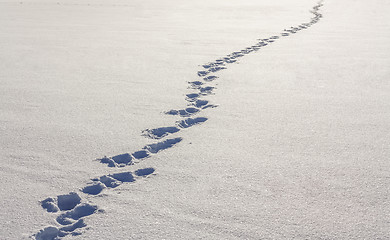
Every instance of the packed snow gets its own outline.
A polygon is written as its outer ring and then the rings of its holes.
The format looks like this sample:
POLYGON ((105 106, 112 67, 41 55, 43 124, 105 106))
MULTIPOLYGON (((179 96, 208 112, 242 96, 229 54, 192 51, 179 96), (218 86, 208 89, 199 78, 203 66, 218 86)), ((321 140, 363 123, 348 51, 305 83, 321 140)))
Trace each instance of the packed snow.
POLYGON ((158 1, 146 0, 80 0, 54 1, 42 0, 12 1, 0 0, 0 114, 1 144, 0 180, 2 184, 0 195, 0 239, 33 239, 37 240, 70 239, 385 239, 390 238, 390 37, 390 3, 384 1, 328 0, 239 0, 162 0, 158 1))

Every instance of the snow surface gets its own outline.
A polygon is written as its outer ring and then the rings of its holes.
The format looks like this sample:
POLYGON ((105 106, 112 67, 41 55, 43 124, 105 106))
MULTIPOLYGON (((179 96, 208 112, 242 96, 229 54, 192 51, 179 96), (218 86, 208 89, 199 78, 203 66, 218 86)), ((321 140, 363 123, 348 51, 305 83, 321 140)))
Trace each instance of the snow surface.
POLYGON ((9 1, 0 0, 0 136, 1 146, 0 182, 0 239, 326 239, 390 239, 390 81, 390 3, 379 0, 364 1, 262 0, 167 0, 153 1, 149 0, 9 1))

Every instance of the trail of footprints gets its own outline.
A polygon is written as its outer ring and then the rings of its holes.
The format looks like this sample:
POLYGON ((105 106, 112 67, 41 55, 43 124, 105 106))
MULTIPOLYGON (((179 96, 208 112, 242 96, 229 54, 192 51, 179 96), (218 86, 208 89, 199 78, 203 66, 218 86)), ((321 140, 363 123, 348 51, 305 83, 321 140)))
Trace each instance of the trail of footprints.
MULTIPOLYGON (((83 232, 78 231, 86 226, 84 218, 96 213, 103 213, 104 211, 95 205, 83 201, 81 197, 80 198, 81 193, 71 192, 71 193, 60 195, 54 198, 50 197, 41 201, 40 204, 46 211, 54 215, 59 227, 50 226, 43 229, 34 235, 32 237, 38 240, 46 240, 59 239, 68 235, 79 235, 83 232)), ((117 187, 124 183, 134 182, 140 178, 146 177, 153 174, 156 170, 153 168, 142 168, 144 169, 139 169, 133 172, 123 172, 106 175, 92 179, 87 185, 80 189, 80 192, 89 195, 97 195, 108 189, 116 188, 117 187)))
MULTIPOLYGON (((310 27, 321 19, 322 15, 319 11, 323 5, 321 0, 310 12, 314 15, 308 22, 286 29, 278 36, 274 36, 264 39, 258 39, 258 42, 251 46, 239 51, 234 52, 212 62, 202 65, 202 69, 197 74, 199 79, 188 83, 190 88, 193 92, 186 95, 187 106, 183 109, 176 110, 174 109, 166 111, 165 114, 181 117, 183 119, 177 121, 171 126, 142 130, 142 135, 151 139, 160 141, 149 144, 137 151, 130 153, 125 153, 110 157, 105 157, 96 160, 101 163, 113 168, 120 168, 135 164, 150 157, 155 154, 174 146, 182 141, 182 137, 176 137, 159 140, 205 122, 209 119, 195 116, 199 114, 205 109, 218 107, 204 98, 213 93, 215 86, 211 86, 212 82, 218 79, 216 73, 227 68, 228 64, 238 63, 238 60, 248 54, 256 52, 281 38, 295 34, 310 27)), ((117 187, 124 183, 129 183, 136 182, 138 179, 154 175, 156 169, 152 168, 144 168, 132 172, 128 171, 105 175, 90 180, 88 184, 77 191, 55 197, 42 200, 40 203, 43 208, 54 216, 58 225, 46 227, 30 237, 37 240, 47 240, 60 239, 69 235, 78 235, 82 234, 82 230, 86 229, 85 217, 105 211, 82 199, 82 196, 95 196, 99 195, 103 192, 117 187)))

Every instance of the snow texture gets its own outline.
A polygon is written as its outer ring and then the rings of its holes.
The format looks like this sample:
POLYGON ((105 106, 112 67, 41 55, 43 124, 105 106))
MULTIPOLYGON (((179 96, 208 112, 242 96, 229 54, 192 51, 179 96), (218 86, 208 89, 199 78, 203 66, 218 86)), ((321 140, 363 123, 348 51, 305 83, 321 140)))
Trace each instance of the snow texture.
POLYGON ((20 2, 0 2, 2 46, 0 82, 3 86, 0 108, 3 136, 1 179, 4 184, 0 220, 5 224, 0 231, 0 239, 25 239, 48 240, 71 239, 386 239, 390 236, 389 166, 390 138, 388 134, 390 91, 388 82, 389 46, 389 21, 383 20, 390 5, 377 0, 370 2, 322 0, 318 2, 307 0, 297 3, 285 0, 267 1, 188 1, 168 0, 158 1, 110 2, 106 0, 54 2, 29 0, 20 2), (361 29, 375 35, 363 37, 370 40, 362 46, 357 44, 361 29), (368 21, 346 19, 365 15, 357 10, 366 11, 368 21), (256 23, 270 26, 255 29, 256 23))

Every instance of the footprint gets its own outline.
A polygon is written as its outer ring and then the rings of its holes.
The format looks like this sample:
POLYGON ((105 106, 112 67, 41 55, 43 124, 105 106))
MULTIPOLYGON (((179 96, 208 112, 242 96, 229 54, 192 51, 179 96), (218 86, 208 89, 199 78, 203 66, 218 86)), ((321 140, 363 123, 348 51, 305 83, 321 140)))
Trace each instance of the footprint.
POLYGON ((56 240, 59 235, 60 232, 58 228, 51 226, 49 227, 47 227, 42 230, 41 230, 36 234, 32 236, 37 240, 56 240))
POLYGON ((211 72, 215 72, 220 71, 226 69, 226 67, 213 67, 208 70, 211 72))
POLYGON ((254 51, 253 48, 249 47, 241 51, 243 54, 248 54, 254 51))
POLYGON ((97 195, 105 189, 106 187, 103 183, 99 182, 95 182, 92 184, 88 185, 80 190, 83 191, 81 192, 92 195, 97 195))
MULTIPOLYGON (((52 240, 59 239, 68 235, 79 235, 82 233, 75 231, 87 226, 84 221, 84 218, 100 211, 97 206, 86 203, 80 203, 79 197, 76 193, 72 192, 65 195, 60 195, 56 198, 48 198, 41 202, 41 205, 46 209, 45 204, 50 203, 50 207, 54 206, 58 209, 60 208, 56 206, 56 202, 65 209, 75 206, 71 209, 62 211, 64 212, 58 216, 55 221, 64 227, 59 228, 52 226, 47 227, 41 230, 32 236, 35 240, 52 240)), ((106 175, 98 178, 92 179, 94 186, 100 185, 100 188, 94 188, 91 192, 85 192, 88 194, 96 195, 102 191, 105 187, 114 188, 125 182, 133 182, 136 180, 132 172, 122 172, 106 175)), ((137 170, 134 172, 135 176, 142 178, 150 175, 155 172, 155 168, 143 168, 137 170)), ((87 189, 86 186, 83 190, 87 189)))
POLYGON ((233 56, 235 58, 239 58, 244 56, 244 54, 240 51, 238 52, 234 52, 229 55, 233 56))
POLYGON ((132 152, 133 157, 137 159, 142 159, 146 158, 150 156, 150 153, 148 151, 144 150, 139 150, 141 151, 137 151, 133 153, 132 152))
POLYGON ((58 206, 61 211, 67 210, 71 210, 81 202, 81 199, 77 193, 73 192, 71 192, 71 193, 63 195, 59 195, 57 198, 58 206))
POLYGON ((131 172, 121 172, 123 173, 118 173, 107 175, 110 177, 111 177, 116 180, 122 182, 134 182, 135 180, 131 172))
POLYGON ((139 176, 145 177, 155 172, 155 169, 153 168, 145 168, 143 169, 139 169, 135 171, 135 173, 138 177, 139 176))
POLYGON ((190 102, 196 101, 197 98, 201 96, 200 95, 196 93, 190 93, 192 94, 187 94, 186 96, 186 100, 190 102))
POLYGON ((123 164, 130 165, 132 162, 132 156, 130 154, 127 153, 123 154, 117 155, 111 158, 115 163, 119 164, 123 164))
POLYGON ((190 115, 195 114, 199 112, 199 109, 192 107, 188 107, 190 108, 186 108, 185 111, 190 114, 190 115))
POLYGON ((57 207, 55 199, 51 198, 48 198, 42 201, 41 202, 41 206, 49 212, 58 212, 59 210, 59 208, 57 207))
POLYGON ((178 115, 182 117, 188 117, 195 114, 199 112, 199 109, 192 107, 190 107, 185 109, 179 110, 170 110, 166 112, 165 113, 165 114, 170 115, 178 115))
POLYGON ((202 95, 208 95, 212 93, 212 91, 216 88, 214 87, 208 86, 206 87, 200 88, 199 90, 202 95))
MULTIPOLYGON (((81 191, 87 194, 92 195, 97 195, 101 193, 104 189, 109 188, 115 188, 125 182, 135 182, 136 180, 132 172, 121 172, 123 173, 119 173, 107 175, 105 175, 97 178, 91 179, 93 181, 90 183, 85 187, 81 189, 81 191)), ((142 176, 146 176, 151 174, 156 170, 153 168, 142 168, 144 169, 139 169, 134 172, 135 175, 139 177, 142 176)))
POLYGON ((238 61, 236 60, 235 57, 229 55, 225 57, 224 56, 223 61, 226 63, 233 63, 238 61))
MULTIPOLYGON (((79 220, 75 223, 71 225, 62 227, 61 229, 60 227, 60 233, 61 231, 63 235, 64 233, 62 232, 67 232, 65 233, 66 235, 73 232, 77 229, 82 228, 87 226, 84 222, 84 221, 85 220, 81 219, 79 220)), ((74 234, 73 234, 71 235, 76 235, 74 234)))
POLYGON ((204 84, 200 81, 193 81, 191 82, 187 82, 190 84, 190 88, 195 89, 200 88, 198 87, 202 87, 200 86, 204 84))
POLYGON ((99 161, 104 164, 107 164, 109 168, 110 167, 116 167, 117 165, 112 159, 105 156, 106 157, 104 157, 100 159, 96 159, 99 161))
POLYGON ((203 107, 202 108, 202 109, 213 108, 219 107, 217 105, 209 104, 203 107))
POLYGON ((158 128, 152 129, 147 129, 142 132, 143 133, 142 135, 149 138, 154 139, 160 139, 168 135, 169 134, 175 133, 179 131, 180 131, 180 129, 176 127, 162 127, 158 128))
POLYGON ((148 145, 143 148, 145 149, 154 154, 155 154, 163 150, 165 150, 172 147, 178 143, 182 141, 182 138, 179 137, 179 138, 170 139, 160 142, 153 144, 148 145))
POLYGON ((178 126, 182 128, 188 128, 193 126, 204 122, 207 121, 207 118, 203 117, 199 117, 197 118, 189 118, 178 122, 178 126))
POLYGON ((107 164, 109 168, 110 167, 123 167, 128 165, 132 165, 135 163, 132 158, 139 160, 146 158, 150 156, 149 152, 145 150, 141 150, 133 153, 132 154, 126 153, 114 156, 115 157, 105 157, 96 160, 99 161, 104 164, 107 164))
POLYGON ((92 181, 96 182, 97 183, 101 182, 103 184, 108 188, 114 188, 122 184, 121 182, 115 179, 108 175, 103 175, 105 176, 100 176, 102 177, 92 179, 92 181))
POLYGON ((165 114, 170 115, 175 115, 186 116, 188 114, 184 109, 180 110, 176 110, 172 109, 173 110, 170 110, 166 112, 165 113, 165 114))
POLYGON ((83 217, 88 216, 96 212, 98 208, 96 207, 98 206, 91 205, 87 203, 83 203, 73 209, 58 216, 56 220, 59 224, 64 225, 74 224, 76 219, 77 220, 78 220, 83 217))
POLYGON ((225 62, 230 64, 231 63, 237 62, 237 60, 233 59, 228 59, 230 60, 226 60, 225 62))
POLYGON ((196 108, 201 108, 205 106, 210 102, 206 100, 197 100, 193 103, 194 105, 194 106, 198 107, 196 108))
POLYGON ((202 77, 208 75, 209 73, 209 71, 198 71, 198 76, 202 77))
POLYGON ((114 167, 118 165, 130 165, 134 164, 132 156, 128 153, 124 153, 124 154, 117 155, 109 158, 107 157, 101 158, 103 159, 98 159, 100 162, 106 164, 110 167, 114 167))
POLYGON ((202 67, 206 69, 210 69, 214 67, 218 67, 219 66, 224 65, 224 60, 218 59, 220 60, 217 60, 214 62, 202 65, 202 67))
POLYGON ((268 45, 268 43, 264 42, 259 42, 257 45, 260 47, 264 47, 268 45))
POLYGON ((59 229, 53 226, 47 227, 40 231, 34 235, 35 239, 47 240, 48 239, 58 239, 65 236, 69 234, 75 235, 80 234, 74 230, 87 226, 81 218, 92 214, 97 210, 97 206, 93 206, 86 203, 81 203, 81 199, 79 195, 73 191, 68 194, 60 195, 55 198, 48 198, 42 201, 41 202, 41 206, 49 212, 57 212, 61 210, 62 214, 59 215, 56 219, 58 223, 65 226, 59 229), (93 211, 90 209, 94 209, 93 211))
POLYGON ((254 45, 250 47, 255 51, 261 50, 259 49, 261 48, 257 45, 254 45))
POLYGON ((42 201, 41 202, 41 206, 49 212, 56 212, 60 210, 62 211, 66 210, 70 210, 72 209, 81 202, 81 199, 77 193, 73 192, 70 193, 65 195, 58 195, 56 199, 52 198, 48 198, 42 201))
POLYGON ((121 172, 123 173, 118 173, 106 175, 102 176, 98 178, 93 178, 91 183, 82 189, 82 192, 93 195, 97 195, 102 192, 105 188, 115 188, 125 182, 134 182, 135 180, 133 174, 130 172, 121 172), (95 187, 98 186, 100 187, 95 187))
MULTIPOLYGON (((160 139, 170 134, 180 131, 180 128, 187 128, 194 125, 195 124, 188 126, 185 124, 183 125, 184 122, 194 122, 205 119, 207 120, 207 118, 197 117, 199 118, 188 118, 182 121, 180 121, 176 122, 176 126, 174 127, 162 127, 154 129, 147 129, 143 131, 143 136, 153 139, 160 139), (185 126, 187 127, 182 127, 185 126)), ((197 100, 194 104, 198 107, 204 109, 211 107, 216 107, 215 105, 207 104, 210 102, 206 100, 197 100)), ((149 150, 147 146, 143 148, 149 150)), ((204 121, 200 121, 200 122, 204 122, 205 120, 204 121)))
POLYGON ((208 82, 216 80, 218 77, 216 76, 208 76, 204 78, 203 79, 203 80, 208 81, 208 82))

